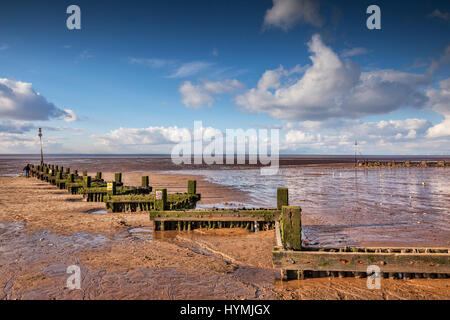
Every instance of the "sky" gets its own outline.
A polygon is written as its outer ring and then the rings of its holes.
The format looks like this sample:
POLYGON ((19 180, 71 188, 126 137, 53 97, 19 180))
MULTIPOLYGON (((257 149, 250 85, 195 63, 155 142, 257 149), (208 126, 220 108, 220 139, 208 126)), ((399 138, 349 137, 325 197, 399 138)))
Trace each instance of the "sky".
POLYGON ((194 121, 202 121, 205 134, 224 132, 228 129, 280 129, 280 153, 293 154, 352 154, 357 139, 360 154, 450 154, 450 2, 446 1, 267 0, 251 1, 200 0, 192 1, 19 1, 0 2, 0 154, 39 153, 37 128, 43 127, 45 153, 167 153, 194 130, 194 121), (81 11, 81 29, 68 30, 66 22, 70 15, 65 11, 69 5, 78 5, 81 11), (369 30, 366 25, 368 7, 374 3, 380 8, 381 29, 369 30))

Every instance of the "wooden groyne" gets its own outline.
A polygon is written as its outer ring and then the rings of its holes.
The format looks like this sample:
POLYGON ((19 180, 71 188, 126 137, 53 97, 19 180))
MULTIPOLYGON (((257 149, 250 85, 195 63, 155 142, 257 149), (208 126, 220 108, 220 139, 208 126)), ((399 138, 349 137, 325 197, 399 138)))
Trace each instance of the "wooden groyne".
POLYGON ((102 202, 107 200, 113 195, 146 195, 151 193, 152 188, 149 184, 148 176, 142 177, 142 187, 124 186, 122 179, 122 173, 115 173, 115 180, 111 182, 106 182, 102 177, 102 172, 97 172, 95 177, 88 176, 87 171, 83 171, 82 176, 78 175, 78 170, 72 170, 69 168, 65 168, 62 166, 45 164, 43 165, 30 165, 30 175, 54 185, 61 189, 65 189, 71 194, 81 194, 85 200, 89 202, 102 202), (108 185, 114 185, 114 192, 108 191, 108 185))
POLYGON ((362 168, 411 168, 427 168, 446 167, 450 167, 450 161, 410 161, 408 160, 404 161, 382 160, 358 160, 355 166, 362 168))
POLYGON ((130 186, 125 186, 122 181, 122 173, 114 173, 114 181, 105 181, 102 177, 102 172, 97 172, 95 177, 88 176, 87 171, 83 171, 82 176, 78 175, 78 170, 71 171, 71 169, 55 165, 44 164, 35 166, 30 164, 30 172, 31 176, 50 183, 61 189, 65 189, 71 194, 81 194, 87 202, 105 202, 106 208, 110 212, 142 212, 168 210, 175 210, 194 209, 197 202, 201 199, 201 195, 196 192, 197 182, 189 179, 186 193, 167 194, 167 189, 157 189, 152 194, 152 188, 149 184, 149 176, 142 176, 142 185, 138 187, 130 186))
POLYGON ((448 248, 371 248, 355 247, 335 248, 303 247, 301 236, 301 207, 282 207, 280 219, 276 226, 277 245, 274 249, 272 255, 274 268, 280 269, 283 280, 296 279, 303 279, 307 277, 318 277, 335 276, 344 277, 348 276, 355 277, 364 277, 368 275, 368 266, 374 266, 380 270, 380 277, 399 279, 404 278, 421 278, 426 277, 446 278, 450 277, 450 252, 448 248))
POLYGON ((150 212, 150 219, 153 220, 156 230, 164 231, 169 230, 192 230, 198 228, 214 229, 221 228, 243 228, 251 231, 266 230, 273 229, 281 213, 281 207, 288 205, 288 188, 277 188, 277 208, 259 208, 219 209, 215 208, 210 210, 157 210, 150 212))
POLYGON ((275 222, 279 217, 280 211, 276 209, 217 209, 213 210, 193 210, 171 211, 155 211, 150 213, 150 219, 154 221, 155 230, 165 231, 166 230, 191 230, 199 228, 213 229, 224 228, 243 228, 251 231, 266 230, 273 229, 275 222))

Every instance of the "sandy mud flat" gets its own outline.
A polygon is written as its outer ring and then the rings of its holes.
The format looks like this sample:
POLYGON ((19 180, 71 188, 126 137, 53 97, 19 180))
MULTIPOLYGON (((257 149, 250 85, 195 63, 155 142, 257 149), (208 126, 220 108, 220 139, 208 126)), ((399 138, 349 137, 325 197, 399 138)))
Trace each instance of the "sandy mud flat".
MULTIPOLYGON (((382 290, 367 290, 365 279, 346 279, 324 278, 285 282, 279 281, 279 271, 272 268, 271 253, 274 242, 273 231, 253 233, 241 230, 199 230, 192 232, 153 232, 152 224, 146 214, 102 214, 103 204, 82 202, 82 196, 75 196, 35 179, 1 177, 0 185, 0 298, 5 299, 446 299, 450 298, 450 279, 382 280, 382 290), (81 290, 70 290, 64 287, 69 276, 66 272, 69 265, 78 265, 81 269, 81 290)), ((199 191, 203 196, 204 201, 213 203, 231 201, 245 194, 203 181, 199 176, 199 191)), ((191 177, 180 175, 149 174, 153 186, 167 186, 171 192, 185 190, 185 181, 191 177)), ((128 184, 138 184, 141 173, 124 174, 124 181, 128 184)), ((305 221, 306 225, 314 221, 305 221)))

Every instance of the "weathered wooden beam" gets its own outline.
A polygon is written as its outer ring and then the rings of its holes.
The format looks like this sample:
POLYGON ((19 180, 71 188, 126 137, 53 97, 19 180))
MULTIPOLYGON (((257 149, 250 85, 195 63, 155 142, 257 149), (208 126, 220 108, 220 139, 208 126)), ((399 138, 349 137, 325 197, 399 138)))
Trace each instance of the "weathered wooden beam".
POLYGON ((295 250, 301 250, 301 208, 298 206, 283 206, 281 215, 280 220, 280 224, 282 243, 284 249, 295 250))
POLYGON ((89 176, 83 176, 83 186, 87 188, 90 188, 91 186, 91 177, 89 176))
POLYGON ((149 186, 149 176, 142 176, 142 187, 148 188, 149 186))
POLYGON ((287 206, 289 205, 288 194, 288 188, 278 188, 277 191, 277 206, 278 210, 281 210, 282 206, 287 206))
POLYGON ((408 273, 435 273, 450 274, 450 253, 377 253, 355 252, 333 252, 311 251, 302 251, 284 250, 276 247, 272 254, 274 268, 286 270, 353 272, 366 272, 369 265, 378 265, 383 273, 397 272, 408 273))
POLYGON ((196 180, 189 180, 188 183, 188 194, 196 194, 196 190, 197 182, 196 180))
POLYGON ((107 185, 107 194, 110 196, 116 195, 116 182, 114 181, 112 182, 108 182, 107 185))
POLYGON ((155 209, 158 211, 163 211, 166 209, 167 205, 167 189, 163 188, 161 189, 155 189, 155 209))

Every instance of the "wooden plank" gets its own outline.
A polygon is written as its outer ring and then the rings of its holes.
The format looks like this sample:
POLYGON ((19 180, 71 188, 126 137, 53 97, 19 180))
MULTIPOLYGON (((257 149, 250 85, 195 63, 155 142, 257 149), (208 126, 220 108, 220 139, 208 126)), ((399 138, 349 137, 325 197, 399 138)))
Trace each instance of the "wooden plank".
POLYGON ((219 221, 227 222, 231 221, 242 222, 265 222, 265 218, 253 217, 156 217, 151 219, 151 220, 160 222, 161 221, 202 221, 221 222, 219 221))
POLYGON ((284 270, 322 271, 366 272, 369 265, 375 265, 379 266, 382 272, 424 273, 439 273, 450 274, 450 253, 377 253, 355 252, 332 252, 310 251, 295 251, 281 250, 276 247, 273 253, 273 267, 284 270))
POLYGON ((282 247, 281 230, 279 221, 275 221, 275 229, 276 239, 277 247, 282 247))

